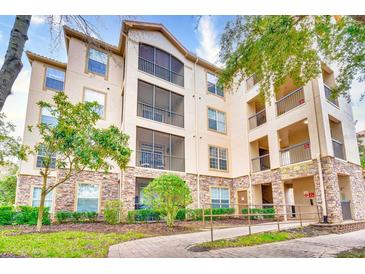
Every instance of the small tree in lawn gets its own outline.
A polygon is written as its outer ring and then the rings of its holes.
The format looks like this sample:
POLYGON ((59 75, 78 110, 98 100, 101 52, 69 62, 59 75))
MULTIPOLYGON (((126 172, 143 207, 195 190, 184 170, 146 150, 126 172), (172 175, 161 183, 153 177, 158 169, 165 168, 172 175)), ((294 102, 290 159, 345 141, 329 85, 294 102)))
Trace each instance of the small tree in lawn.
MULTIPOLYGON (((114 126, 104 129, 100 129, 95 127, 96 122, 100 117, 98 113, 100 106, 95 102, 91 102, 72 104, 64 93, 59 93, 53 97, 54 104, 42 101, 37 104, 42 108, 47 108, 57 121, 52 123, 40 123, 36 125, 41 137, 41 141, 33 147, 32 153, 36 155, 41 151, 42 159, 40 174, 42 177, 42 187, 37 226, 37 231, 41 230, 44 206, 46 195, 72 177, 80 173, 86 169, 95 170, 104 170, 106 173, 111 167, 110 160, 116 162, 121 169, 124 169, 130 158, 131 151, 128 147, 128 141, 129 137, 114 126), (56 177, 50 182, 49 177, 54 169, 58 170, 56 177), (63 170, 65 172, 58 172, 59 170, 63 170)), ((32 132, 32 126, 28 129, 32 132)))
POLYGON ((159 177, 154 179, 143 191, 144 197, 146 204, 154 210, 161 212, 162 214, 166 216, 166 221, 168 226, 171 227, 173 226, 177 213, 179 209, 184 208, 192 202, 192 198, 190 190, 186 182, 182 180, 179 176, 171 174, 164 174, 159 177))

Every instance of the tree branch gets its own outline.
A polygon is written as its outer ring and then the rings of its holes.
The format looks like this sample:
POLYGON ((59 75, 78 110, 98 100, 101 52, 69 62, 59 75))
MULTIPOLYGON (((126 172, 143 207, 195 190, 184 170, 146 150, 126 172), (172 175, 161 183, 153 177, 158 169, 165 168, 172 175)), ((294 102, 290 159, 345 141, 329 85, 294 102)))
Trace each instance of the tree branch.
POLYGON ((10 39, 4 61, 0 71, 0 112, 4 105, 6 98, 10 95, 12 86, 16 79, 23 66, 21 59, 24 50, 24 46, 28 38, 27 34, 31 19, 31 15, 21 15, 16 17, 13 28, 11 31, 10 39))

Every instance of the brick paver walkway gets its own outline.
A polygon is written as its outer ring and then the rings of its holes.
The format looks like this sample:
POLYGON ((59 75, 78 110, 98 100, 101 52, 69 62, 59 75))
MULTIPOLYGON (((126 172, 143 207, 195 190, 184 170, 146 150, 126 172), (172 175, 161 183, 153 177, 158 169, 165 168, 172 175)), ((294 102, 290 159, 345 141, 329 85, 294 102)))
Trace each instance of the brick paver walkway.
MULTIPOLYGON (((230 257, 235 256, 233 251, 227 249, 220 253, 219 251, 203 252, 192 252, 186 249, 193 244, 210 241, 210 230, 206 231, 184 234, 146 238, 127 242, 111 246, 109 250, 109 257, 132 258, 164 258, 173 257, 177 258, 188 257, 218 257, 225 256, 230 257)), ((235 228, 214 229, 214 238, 215 240, 219 239, 230 238, 248 234, 248 227, 233 227, 235 228)), ((252 233, 274 230, 278 229, 276 223, 271 223, 252 227, 252 233)), ((295 227, 300 225, 297 223, 280 224, 281 229, 295 227)))

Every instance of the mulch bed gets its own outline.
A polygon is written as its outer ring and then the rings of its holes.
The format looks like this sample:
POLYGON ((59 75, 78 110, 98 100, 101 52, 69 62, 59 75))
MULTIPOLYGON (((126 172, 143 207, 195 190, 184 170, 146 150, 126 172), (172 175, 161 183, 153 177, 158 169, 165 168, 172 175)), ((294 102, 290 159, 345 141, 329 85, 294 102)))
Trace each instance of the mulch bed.
MULTIPOLYGON (((185 222, 176 222, 175 226, 172 228, 167 227, 165 223, 161 222, 133 224, 125 224, 109 225, 102 222, 90 223, 85 223, 73 224, 75 223, 44 225, 42 228, 42 233, 65 231, 79 231, 92 232, 115 233, 125 233, 129 231, 144 233, 152 236, 163 235, 168 235, 195 232, 210 228, 210 222, 206 221, 204 226, 202 221, 189 221, 185 222)), ((247 224, 247 220, 235 218, 224 219, 213 221, 213 229, 230 227, 247 224)), ((11 233, 12 234, 37 233, 35 226, 18 225, 16 226, 0 226, 0 231, 4 229, 18 230, 11 233)), ((251 223, 262 223, 266 221, 251 221, 251 223)))
POLYGON ((305 237, 313 237, 318 236, 331 234, 328 231, 324 230, 312 225, 308 225, 310 226, 299 227, 290 229, 286 229, 285 231, 297 233, 301 233, 305 235, 305 237))

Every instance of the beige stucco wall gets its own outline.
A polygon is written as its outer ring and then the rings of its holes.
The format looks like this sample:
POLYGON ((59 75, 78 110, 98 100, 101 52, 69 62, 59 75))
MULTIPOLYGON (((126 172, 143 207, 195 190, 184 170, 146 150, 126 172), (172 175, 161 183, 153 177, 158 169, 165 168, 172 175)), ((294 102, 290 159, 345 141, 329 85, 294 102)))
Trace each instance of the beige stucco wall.
MULTIPOLYGON (((340 105, 338 109, 326 101, 323 88, 323 81, 321 77, 308 83, 304 88, 305 103, 277 117, 275 99, 265 103, 266 107, 267 123, 249 131, 248 118, 253 109, 247 103, 258 95, 258 84, 248 91, 245 83, 231 91, 226 92, 224 99, 207 92, 206 69, 190 61, 159 32, 130 30, 129 37, 126 42, 125 59, 126 72, 123 72, 123 61, 122 57, 109 53, 108 79, 85 72, 87 47, 84 43, 74 38, 69 40, 68 61, 65 84, 65 92, 70 98, 72 102, 78 102, 82 100, 84 87, 107 93, 106 112, 106 119, 99 121, 97 125, 101 127, 106 127, 113 124, 121 127, 125 133, 130 136, 130 146, 134 152, 136 148, 136 127, 143 127, 184 137, 185 141, 185 172, 189 173, 223 177, 240 177, 248 174, 250 169, 250 159, 255 156, 255 151, 250 149, 250 143, 267 135, 270 154, 271 169, 280 167, 279 143, 278 132, 294 123, 308 119, 308 133, 311 144, 311 156, 315 159, 321 150, 322 156, 333 155, 329 122, 329 115, 342 122, 346 152, 346 159, 351 162, 359 164, 359 158, 351 106, 344 98, 339 99, 340 105), (157 122, 137 116, 137 88, 138 78, 184 96, 184 111, 185 127, 183 128, 157 122), (138 70, 138 42, 143 42, 169 52, 184 63, 185 86, 181 87, 138 70), (228 172, 209 170, 208 145, 228 148, 228 172), (208 106, 226 113, 227 123, 227 134, 222 134, 208 130, 207 110, 208 106)), ((40 100, 51 100, 54 92, 42 90, 45 69, 45 65, 35 60, 32 64, 32 70, 25 126, 37 124, 39 117, 39 110, 35 103, 40 100)), ((35 167, 35 159, 31 156, 28 161, 21 164, 20 173, 25 174, 39 174, 35 167)), ((24 132, 24 143, 30 145, 35 144, 39 137, 37 133, 24 132)), ((133 151, 129 166, 135 166, 136 155, 133 151)))

